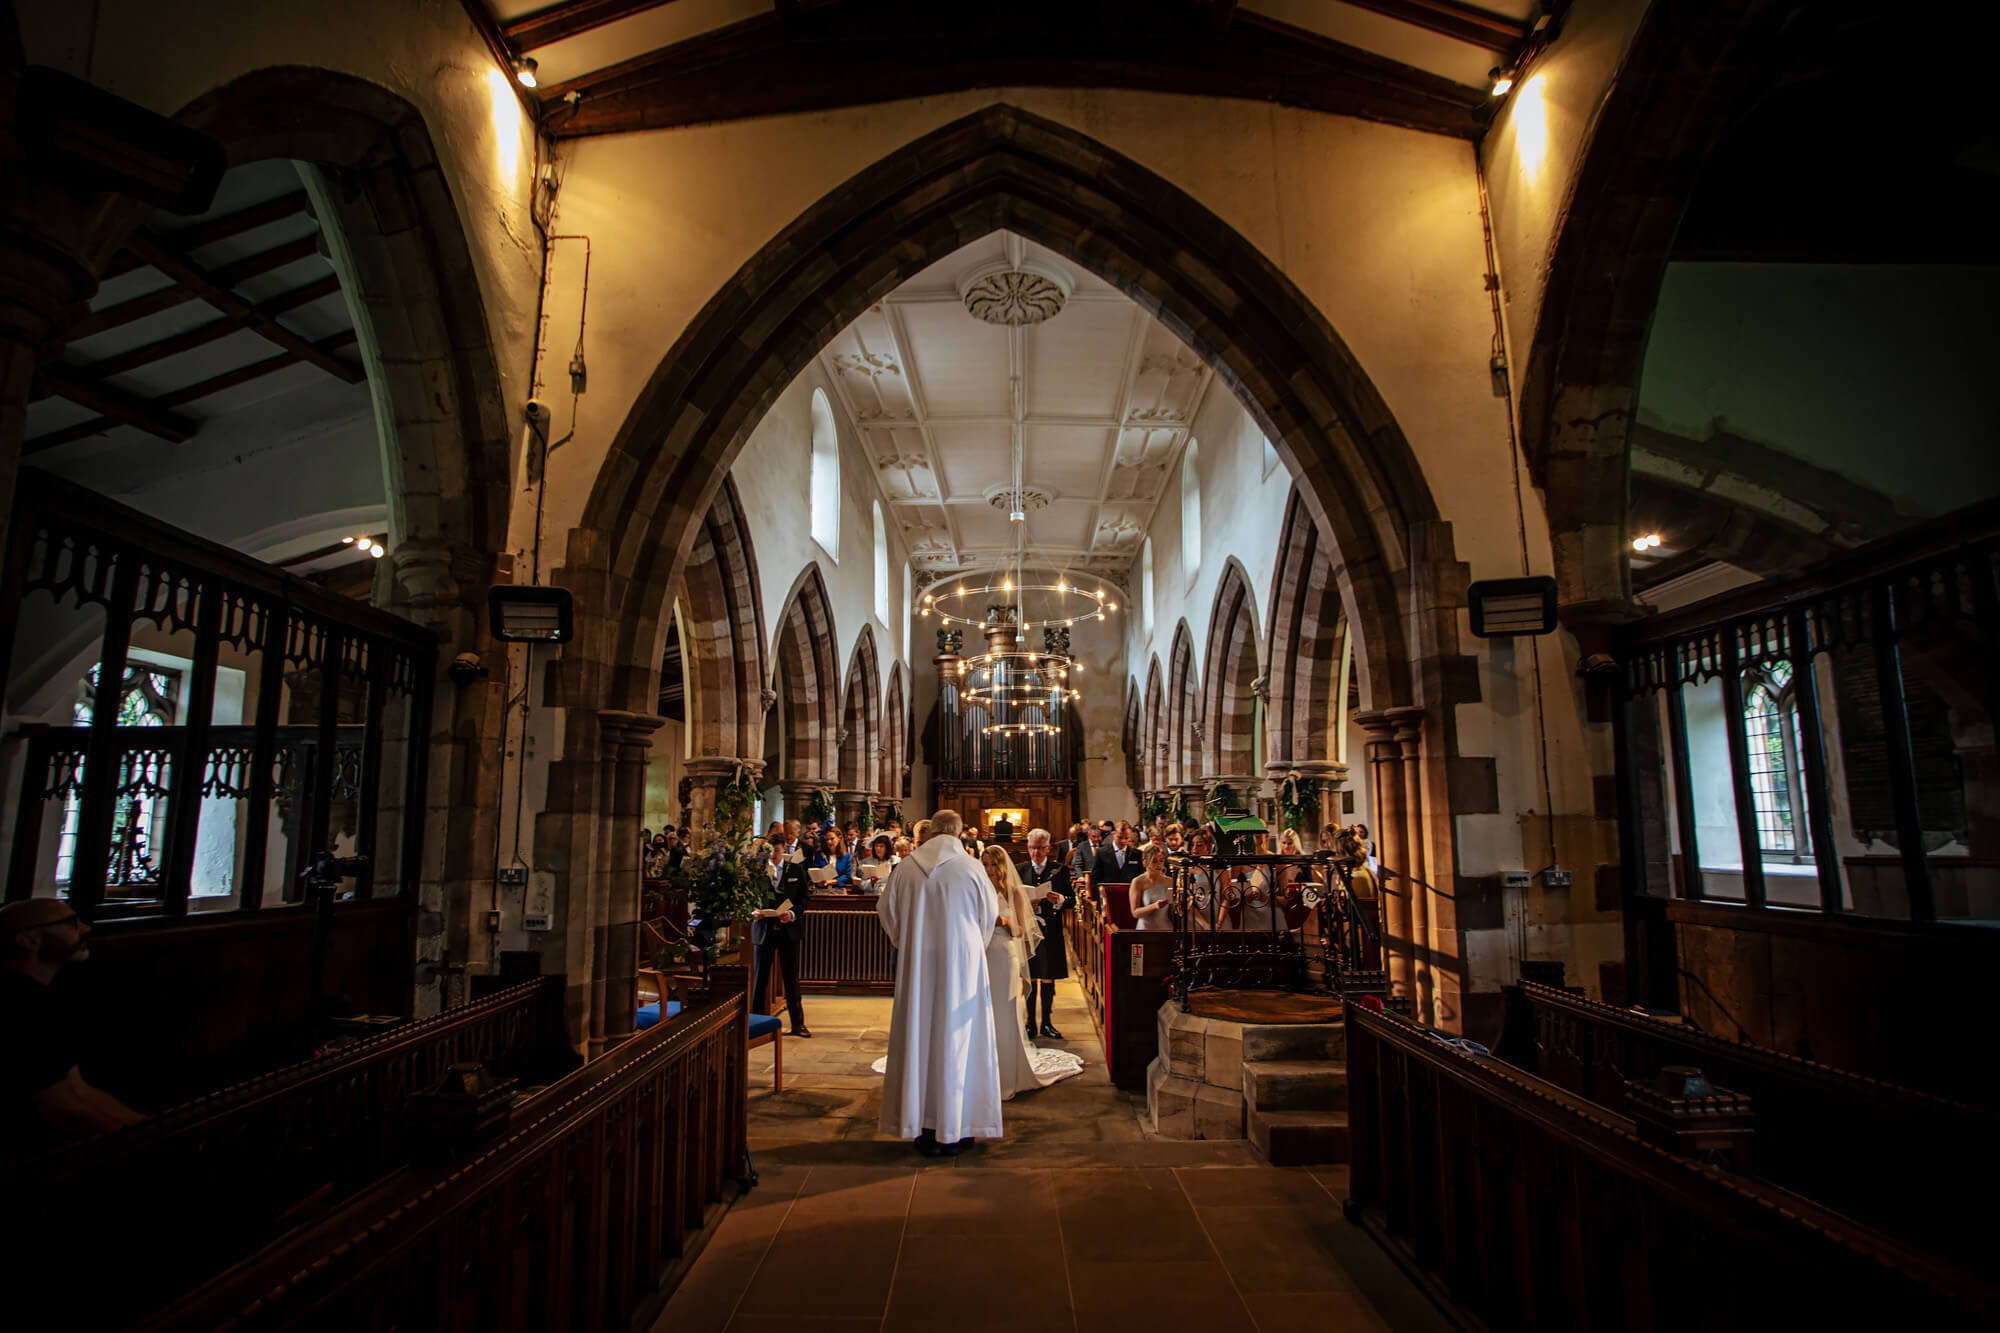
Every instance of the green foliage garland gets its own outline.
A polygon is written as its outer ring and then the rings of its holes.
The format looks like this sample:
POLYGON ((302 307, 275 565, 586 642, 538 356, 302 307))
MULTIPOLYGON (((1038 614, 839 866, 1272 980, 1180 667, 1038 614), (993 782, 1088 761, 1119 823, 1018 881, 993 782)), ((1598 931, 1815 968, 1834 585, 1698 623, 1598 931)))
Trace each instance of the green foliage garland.
POLYGON ((1235 811, 1241 809, 1238 795, 1233 787, 1226 782, 1219 780, 1210 786, 1205 795, 1205 816, 1211 818, 1224 811, 1235 811))
POLYGON ((1149 825, 1158 819, 1166 817, 1169 812, 1169 807, 1165 798, 1156 794, 1147 796, 1140 802, 1139 811, 1141 822, 1149 825))
POLYGON ((836 810, 830 788, 815 788, 812 795, 807 801, 801 816, 806 823, 825 823, 835 818, 836 810))
POLYGON ((878 827, 877 818, 874 803, 870 801, 863 801, 857 820, 857 828, 861 833, 866 834, 878 827))
POLYGON ((1276 801, 1281 828, 1300 830, 1310 826, 1316 817, 1318 809, 1318 794, 1310 780, 1296 770, 1287 771, 1278 787, 1276 801))

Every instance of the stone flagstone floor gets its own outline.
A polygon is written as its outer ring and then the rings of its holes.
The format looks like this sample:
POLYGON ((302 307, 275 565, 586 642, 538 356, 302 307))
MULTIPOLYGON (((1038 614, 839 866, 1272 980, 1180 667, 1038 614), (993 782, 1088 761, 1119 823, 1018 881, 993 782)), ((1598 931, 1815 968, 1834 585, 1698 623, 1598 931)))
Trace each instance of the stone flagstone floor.
POLYGON ((1144 1097, 1112 1088, 1079 991, 1063 983, 1054 1020, 1085 1064, 1084 1074, 1005 1104, 1006 1138, 933 1162, 877 1132, 881 1079, 868 1068, 885 1051, 889 999, 809 995, 805 1006, 814 1040, 785 1040, 786 1090, 771 1092, 769 1047, 751 1053, 749 1128, 760 1183, 731 1209, 658 1320, 654 1333, 857 1333, 939 1329, 955 1333, 1178 1329, 1212 1333, 1445 1328, 1435 1309, 1374 1244, 1340 1216, 1346 1168, 1284 1169, 1262 1165, 1244 1142, 1180 1142, 1153 1138, 1143 1129, 1144 1097))

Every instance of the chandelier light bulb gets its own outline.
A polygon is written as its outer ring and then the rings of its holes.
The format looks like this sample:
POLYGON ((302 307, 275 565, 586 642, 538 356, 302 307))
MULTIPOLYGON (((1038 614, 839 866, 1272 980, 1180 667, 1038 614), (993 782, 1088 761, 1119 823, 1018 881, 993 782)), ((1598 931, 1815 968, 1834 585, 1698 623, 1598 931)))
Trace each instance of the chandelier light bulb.
POLYGON ((385 553, 385 549, 380 543, 371 543, 368 548, 368 552, 372 558, 379 559, 383 557, 385 553))

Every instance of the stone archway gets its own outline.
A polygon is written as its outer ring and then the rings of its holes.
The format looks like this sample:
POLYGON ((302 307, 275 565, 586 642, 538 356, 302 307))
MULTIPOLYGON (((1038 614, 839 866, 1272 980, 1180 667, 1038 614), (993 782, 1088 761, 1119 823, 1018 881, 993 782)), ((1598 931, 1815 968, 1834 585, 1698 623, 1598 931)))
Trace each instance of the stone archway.
POLYGON ((883 766, 878 794, 882 799, 895 804, 908 794, 906 789, 911 763, 909 751, 909 706, 902 662, 892 663, 887 684, 883 741, 883 766))
POLYGON ((570 654, 579 669, 564 678, 579 705, 642 703, 655 620, 702 511, 742 443, 781 390, 835 333, 905 278, 978 235, 1005 228, 1048 246, 1119 287, 1211 364, 1307 486, 1306 501, 1339 548, 1357 621, 1368 629, 1363 657, 1372 697, 1384 704, 1416 702, 1423 688, 1409 661, 1403 605, 1412 550, 1448 561, 1448 541, 1415 455, 1365 373, 1320 311, 1262 253, 1200 203, 1144 167, 1073 130, 1001 104, 982 110, 909 144, 830 193, 754 256, 690 324, 645 386, 612 445, 571 542, 562 578, 609 599, 570 654))
POLYGON ((847 792, 866 793, 870 800, 881 790, 882 712, 879 665, 872 626, 864 626, 852 651, 844 685, 839 752, 839 784, 847 792))
POLYGON ((693 705, 688 723, 693 729, 692 755, 698 758, 755 759, 762 755, 764 723, 763 691, 770 674, 758 570, 751 536, 733 480, 726 478, 698 531, 682 582, 687 657, 692 675, 687 694, 693 705))
POLYGON ((1167 764, 1169 785, 1185 786, 1194 784, 1201 761, 1201 748, 1198 739, 1202 726, 1200 687, 1195 665, 1195 651, 1191 631, 1183 618, 1177 625, 1170 646, 1167 698, 1167 764))
POLYGON ((1141 705, 1137 678, 1128 678, 1128 688, 1121 739, 1125 760, 1126 785, 1137 795, 1144 787, 1141 723, 1141 705))
POLYGON ((1255 772, 1257 683, 1260 675, 1254 596, 1240 561, 1231 556, 1226 560, 1211 611, 1202 677, 1206 683, 1203 774, 1248 779, 1262 777, 1255 772))
POLYGON ((1155 654, 1150 661, 1141 726, 1143 753, 1140 767, 1144 788, 1152 793, 1162 790, 1169 784, 1166 759, 1164 685, 1159 658, 1155 654))
MULTIPOLYGON (((1417 458, 1368 376, 1323 314, 1271 261, 1210 209, 1153 171, 1070 128, 1003 104, 985 108, 903 146, 824 196, 731 276, 664 354, 610 445, 558 575, 592 609, 565 655, 558 699, 576 713, 602 709, 619 717, 651 706, 658 618, 720 479, 775 399, 833 336, 902 281, 978 236, 1004 229, 1040 243, 1117 287, 1189 346, 1241 402, 1299 481, 1301 502, 1337 553, 1365 698, 1418 719, 1409 745, 1411 801, 1397 809, 1434 852, 1433 880, 1449 879, 1450 821, 1425 821, 1426 806, 1445 809, 1444 743, 1424 749, 1422 717, 1436 716, 1435 741, 1447 743, 1452 725, 1443 655, 1456 653, 1460 567, 1417 458)), ((607 769, 617 762, 609 747, 578 730, 574 761, 607 769)), ((1149 739, 1161 740, 1157 692, 1149 689, 1149 739)), ((1164 756, 1148 756, 1159 788, 1167 784, 1164 756)))
POLYGON ((1345 702, 1346 680, 1340 677, 1341 641, 1346 621, 1335 572, 1318 527, 1295 491, 1281 528, 1273 584, 1267 650, 1269 704, 1266 721, 1267 769, 1272 772, 1337 760, 1333 740, 1336 719, 1345 702))
POLYGON ((774 643, 776 706, 784 711, 784 740, 777 782, 785 791, 787 816, 792 816, 805 789, 834 785, 839 750, 835 739, 839 725, 840 675, 834 652, 836 636, 830 600, 818 565, 808 565, 795 582, 781 611, 774 643))

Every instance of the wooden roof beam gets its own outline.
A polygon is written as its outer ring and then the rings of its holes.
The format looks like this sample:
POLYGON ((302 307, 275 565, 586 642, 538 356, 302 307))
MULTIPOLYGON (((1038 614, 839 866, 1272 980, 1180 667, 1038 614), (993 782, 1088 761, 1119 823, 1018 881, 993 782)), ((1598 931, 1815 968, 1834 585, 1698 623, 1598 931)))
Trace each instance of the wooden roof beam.
MULTIPOLYGON (((184 252, 191 252, 218 241, 308 212, 306 193, 300 189, 166 234, 166 239, 184 252)), ((144 267, 144 263, 128 252, 121 251, 103 275, 108 279, 144 267)))
POLYGON ((508 21, 501 26, 502 37, 517 51, 528 52, 662 6, 672 0, 568 0, 508 21))
POLYGON ((1237 11, 1225 30, 1214 29, 1207 8, 1169 7, 1128 46, 1114 49, 1097 29, 1069 30, 1034 21, 1037 14, 996 6, 954 10, 948 42, 935 31, 910 31, 868 6, 831 4, 811 11, 816 39, 801 42, 775 9, 545 90, 543 128, 561 138, 833 109, 990 86, 1113 87, 1259 100, 1393 124, 1463 139, 1477 138, 1491 112, 1485 92, 1396 61, 1257 14, 1237 11), (573 108, 562 103, 572 90, 582 97, 573 108))
POLYGON ((1503 55, 1512 55, 1532 31, 1527 24, 1452 0, 1342 0, 1348 4, 1503 55))
MULTIPOLYGON (((182 285, 172 284, 91 313, 76 322, 70 330, 69 341, 74 342, 148 317, 196 299, 195 294, 182 285)), ((227 287, 316 255, 318 242, 317 235, 306 235, 211 270, 213 281, 227 287)))
POLYGON ((181 443, 193 437, 197 424, 163 409, 161 405, 79 374, 71 367, 55 362, 43 366, 41 376, 54 393, 100 414, 101 418, 113 424, 130 426, 170 443, 181 443))
MULTIPOLYGON (((95 380, 103 380, 194 349, 242 331, 244 327, 234 319, 223 317, 183 333, 149 343, 72 369, 95 380)), ((330 273, 314 281, 289 290, 257 305, 257 311, 273 317, 340 291, 338 277, 330 273)))
POLYGON ((359 383, 364 377, 359 369, 318 349, 315 345, 229 289, 214 276, 154 236, 141 232, 128 245, 128 249, 187 290, 258 335, 348 383, 359 383))

